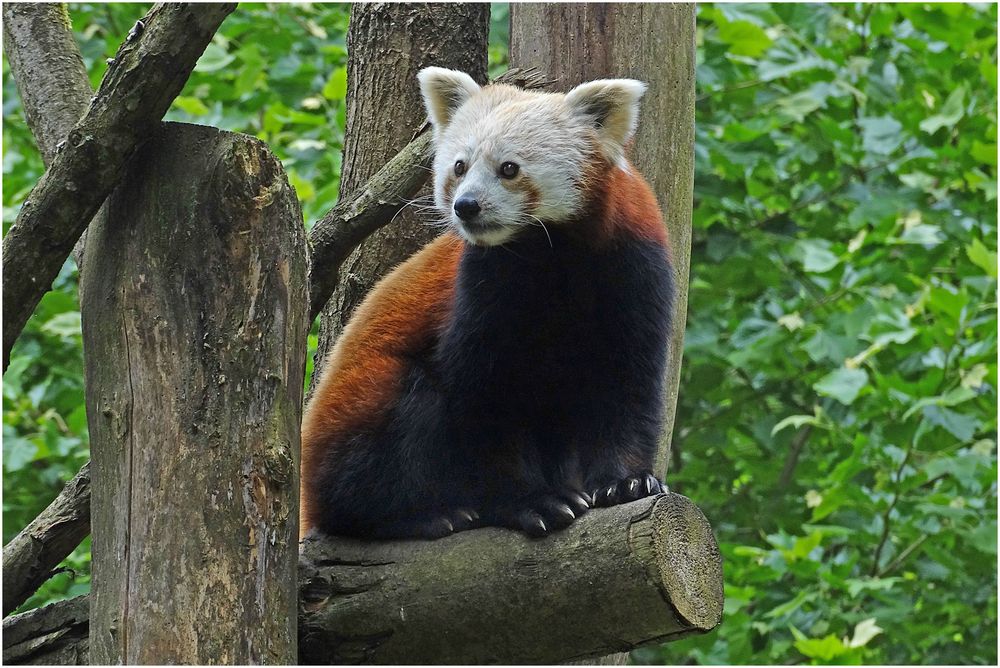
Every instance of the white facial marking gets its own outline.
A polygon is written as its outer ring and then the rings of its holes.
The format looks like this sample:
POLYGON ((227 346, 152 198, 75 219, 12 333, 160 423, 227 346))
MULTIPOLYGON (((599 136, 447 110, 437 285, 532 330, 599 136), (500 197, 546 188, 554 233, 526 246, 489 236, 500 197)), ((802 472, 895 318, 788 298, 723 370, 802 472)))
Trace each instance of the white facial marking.
POLYGON ((585 172, 594 162, 624 165, 624 145, 635 131, 639 100, 646 85, 632 80, 602 80, 580 85, 567 95, 526 91, 509 86, 494 85, 481 88, 463 72, 428 67, 419 73, 421 89, 435 133, 435 204, 460 235, 472 244, 492 246, 506 243, 522 230, 569 222, 584 204, 585 172), (458 199, 472 199, 478 204, 479 212, 460 217, 453 206, 458 199), (509 179, 501 173, 501 166, 509 161, 517 166, 509 179), (454 169, 457 161, 464 163, 464 172, 458 176, 454 169))

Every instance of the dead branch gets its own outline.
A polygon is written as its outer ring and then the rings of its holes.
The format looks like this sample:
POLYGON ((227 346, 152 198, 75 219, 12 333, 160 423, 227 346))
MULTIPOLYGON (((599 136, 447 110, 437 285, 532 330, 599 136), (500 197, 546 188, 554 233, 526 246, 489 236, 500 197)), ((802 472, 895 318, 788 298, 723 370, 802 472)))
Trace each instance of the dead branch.
POLYGON ((54 568, 81 543, 90 531, 90 466, 88 462, 64 488, 53 502, 3 548, 3 615, 7 615, 30 597, 51 575, 54 568))

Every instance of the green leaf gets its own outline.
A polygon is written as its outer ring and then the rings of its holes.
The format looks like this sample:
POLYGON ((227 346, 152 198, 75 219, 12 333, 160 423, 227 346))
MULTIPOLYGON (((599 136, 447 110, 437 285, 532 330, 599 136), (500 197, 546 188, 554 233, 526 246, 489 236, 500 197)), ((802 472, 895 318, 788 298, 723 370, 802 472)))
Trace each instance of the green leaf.
POLYGON ((897 243, 904 244, 918 244, 933 247, 945 241, 947 237, 941 229, 936 225, 924 224, 918 224, 904 230, 903 234, 898 238, 897 243))
POLYGON ((204 52, 198 61, 194 71, 196 72, 209 73, 216 72, 226 67, 234 61, 235 57, 227 52, 225 48, 220 46, 215 40, 206 47, 204 52))
POLYGON ((795 648, 805 656, 822 661, 827 662, 847 652, 850 648, 844 645, 842 641, 835 635, 830 634, 820 639, 803 639, 797 640, 794 644, 795 648))
POLYGON ((45 332, 61 337, 82 336, 82 332, 81 315, 79 311, 71 311, 58 314, 48 320, 41 328, 45 332))
POLYGON ((795 250, 805 270, 811 273, 824 273, 835 267, 839 262, 839 258, 829 250, 829 242, 817 239, 804 239, 797 242, 795 250))
POLYGON ((720 39, 730 45, 730 52, 737 55, 756 57, 765 52, 771 46, 772 41, 761 27, 744 20, 739 20, 723 23, 718 27, 720 39))
POLYGON ((960 86, 951 92, 939 112, 921 121, 919 125, 920 129, 927 133, 932 134, 943 127, 952 127, 963 117, 963 104, 966 91, 964 86, 960 86))
POLYGON ((209 111, 208 107, 199 99, 195 97, 189 97, 182 96, 175 98, 174 103, 178 108, 187 113, 193 115, 206 115, 209 111))
POLYGON ((862 142, 865 150, 877 155, 887 155, 893 152, 902 142, 902 124, 891 116, 886 116, 862 118, 857 121, 862 129, 862 142))
POLYGON ((331 101, 343 100, 345 98, 347 86, 347 71, 346 67, 339 67, 332 72, 322 90, 322 95, 327 99, 331 101))
POLYGON ((791 415, 778 422, 771 430, 771 435, 775 435, 786 428, 790 427, 799 428, 805 425, 818 425, 819 421, 814 415, 791 415))
POLYGON ((970 441, 981 424, 978 418, 973 416, 959 413, 937 405, 930 405, 923 408, 925 419, 931 424, 942 427, 960 441, 965 442, 970 441))
POLYGON ((977 266, 984 270, 989 277, 997 278, 998 274, 998 260, 997 253, 988 249, 979 239, 974 238, 970 244, 966 246, 966 252, 970 260, 977 266))
POLYGON ((841 367, 823 378, 813 385, 814 390, 822 395, 831 397, 845 405, 849 405, 854 402, 862 388, 868 384, 868 374, 862 369, 841 367))
POLYGON ((973 158, 983 163, 993 166, 997 166, 997 158, 998 146, 996 142, 988 143, 984 143, 974 139, 970 152, 973 158))

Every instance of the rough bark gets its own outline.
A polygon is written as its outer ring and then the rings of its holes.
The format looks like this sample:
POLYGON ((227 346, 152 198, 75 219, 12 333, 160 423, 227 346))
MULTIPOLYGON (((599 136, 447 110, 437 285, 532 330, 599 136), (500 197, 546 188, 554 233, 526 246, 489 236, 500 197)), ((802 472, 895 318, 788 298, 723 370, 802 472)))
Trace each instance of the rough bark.
POLYGON ((7 665, 89 665, 89 596, 82 596, 56 603, 5 619, 3 623, 3 663, 7 665))
POLYGON ((674 330, 671 338, 667 378, 666 429, 657 460, 657 473, 666 474, 677 401, 687 308, 694 164, 695 40, 695 4, 618 3, 511 3, 511 65, 538 67, 556 81, 557 90, 567 90, 582 82, 599 78, 629 77, 646 81, 650 86, 643 99, 638 131, 630 157, 653 187, 664 214, 673 253, 677 297, 673 314, 674 330))
POLYGON ((93 554, 90 649, 96 663, 293 663, 296 655, 295 631, 299 438, 307 321, 307 251, 299 205, 279 163, 259 140, 210 128, 165 123, 153 134, 108 202, 109 216, 90 232, 93 247, 116 250, 91 255, 85 275, 83 326, 88 419, 93 447, 93 554))
POLYGON ((27 600, 51 575, 53 570, 67 555, 71 553, 90 532, 90 476, 89 462, 81 470, 65 487, 53 502, 3 548, 3 616, 7 615, 27 600))
MULTIPOLYGON (((401 541, 374 543, 342 539, 306 538, 299 566, 300 663, 439 664, 462 663, 555 663, 578 660, 707 631, 720 622, 723 602, 721 561, 710 527, 701 512, 685 497, 669 494, 591 513, 566 530, 538 541, 501 529, 480 529, 433 542, 401 541)), ((64 624, 64 615, 44 624, 23 614, 5 623, 5 660, 11 636, 10 663, 22 663, 32 639, 46 640, 56 629, 80 627, 78 616, 64 624)), ((86 648, 77 646, 76 656, 83 656, 86 648)))
MULTIPOLYGON (((319 314, 337 285, 340 265, 368 235, 391 222, 410 198, 414 197, 428 179, 433 158, 432 136, 426 125, 417 136, 361 186, 354 189, 346 199, 340 201, 332 210, 313 226, 310 236, 312 259, 310 275, 310 319, 319 314)), ((529 69, 512 69, 499 76, 495 81, 532 89, 543 88, 549 83, 540 71, 529 69)))
POLYGON ((2 7, 4 50, 17 86, 27 123, 34 137, 44 163, 49 166, 60 144, 87 110, 92 91, 79 49, 73 37, 69 17, 64 3, 4 3, 2 7))
POLYGON ((23 204, 3 243, 3 369, 7 368, 12 345, 84 230, 120 178, 128 159, 159 123, 223 19, 235 8, 235 4, 163 4, 154 6, 119 49, 84 117, 77 123, 49 167, 23 204))
MULTIPOLYGON (((348 198, 411 140, 426 118, 415 73, 429 65, 461 69, 481 83, 486 83, 489 3, 408 4, 366 3, 353 5, 348 36, 348 67, 347 118, 339 197, 348 198)), ((327 353, 356 307, 377 280, 435 236, 438 231, 407 211, 402 211, 392 224, 373 233, 344 262, 336 290, 323 311, 315 369, 319 372, 327 353)))

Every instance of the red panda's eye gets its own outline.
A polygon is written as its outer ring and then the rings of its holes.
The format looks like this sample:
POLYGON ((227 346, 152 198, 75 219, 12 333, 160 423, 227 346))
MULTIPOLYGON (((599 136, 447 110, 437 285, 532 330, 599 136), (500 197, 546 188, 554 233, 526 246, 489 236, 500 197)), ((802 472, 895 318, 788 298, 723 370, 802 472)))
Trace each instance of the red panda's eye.
POLYGON ((518 173, 519 169, 519 165, 509 161, 503 163, 500 168, 499 173, 500 176, 507 179, 513 179, 518 173))
POLYGON ((461 176, 465 173, 466 169, 465 163, 460 160, 455 163, 454 170, 456 176, 461 176))

